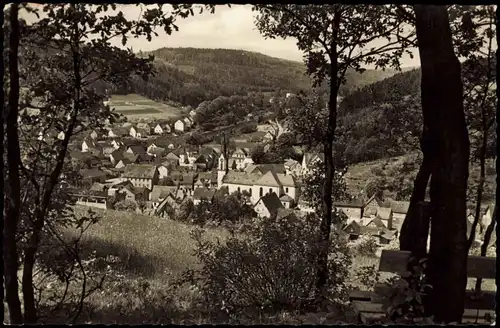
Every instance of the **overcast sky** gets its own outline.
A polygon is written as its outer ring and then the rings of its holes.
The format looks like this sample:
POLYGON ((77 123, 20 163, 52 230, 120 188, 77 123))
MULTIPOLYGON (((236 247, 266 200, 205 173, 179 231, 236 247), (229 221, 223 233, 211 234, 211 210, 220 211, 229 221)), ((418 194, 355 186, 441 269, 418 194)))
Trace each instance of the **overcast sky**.
MULTIPOLYGON (((235 49, 240 49, 258 52, 274 57, 297 61, 302 61, 302 53, 298 50, 295 39, 266 39, 260 35, 254 24, 256 12, 252 12, 252 5, 234 5, 230 8, 226 5, 217 5, 214 15, 208 12, 199 14, 195 11, 195 16, 184 19, 179 19, 176 23, 180 30, 169 35, 162 30, 158 30, 158 37, 149 42, 145 39, 129 39, 127 46, 132 47, 135 52, 139 50, 148 51, 164 47, 224 48, 235 49)), ((140 13, 140 8, 134 5, 119 5, 118 9, 122 11, 127 18, 136 19, 140 13)), ((415 48, 413 60, 407 56, 402 59, 402 67, 408 67, 419 66, 420 64, 417 50, 415 48)), ((120 37, 112 43, 120 46, 120 37)), ((26 20, 32 21, 31 17, 26 20)))

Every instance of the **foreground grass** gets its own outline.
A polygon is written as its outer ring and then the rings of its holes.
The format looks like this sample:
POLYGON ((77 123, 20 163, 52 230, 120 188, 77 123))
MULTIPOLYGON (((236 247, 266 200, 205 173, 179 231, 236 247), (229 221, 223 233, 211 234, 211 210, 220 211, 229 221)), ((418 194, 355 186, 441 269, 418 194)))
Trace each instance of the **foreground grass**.
MULTIPOLYGON (((165 279, 169 280, 173 277, 178 277, 185 269, 193 269, 197 267, 197 262, 193 254, 195 245, 189 234, 195 227, 171 220, 131 213, 110 210, 104 211, 94 209, 92 210, 102 215, 102 219, 88 230, 82 238, 82 242, 87 250, 95 250, 98 255, 111 255, 118 256, 129 267, 123 268, 128 270, 130 274, 137 275, 160 281, 165 279)), ((229 236, 229 232, 221 228, 206 229, 205 237, 210 241, 223 240, 229 236)), ((84 214, 89 209, 82 207, 76 207, 75 212, 80 215, 84 214)))

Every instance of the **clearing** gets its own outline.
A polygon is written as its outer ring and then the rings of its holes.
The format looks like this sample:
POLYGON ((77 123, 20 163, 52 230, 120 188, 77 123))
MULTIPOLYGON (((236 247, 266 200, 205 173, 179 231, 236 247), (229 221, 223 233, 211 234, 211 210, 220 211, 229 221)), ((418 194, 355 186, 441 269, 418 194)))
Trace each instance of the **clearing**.
POLYGON ((183 112, 181 108, 162 103, 160 103, 137 94, 128 94, 126 95, 112 95, 109 105, 110 107, 115 109, 115 111, 124 115, 130 120, 134 121, 142 119, 144 120, 165 119, 176 119, 182 116, 183 112))

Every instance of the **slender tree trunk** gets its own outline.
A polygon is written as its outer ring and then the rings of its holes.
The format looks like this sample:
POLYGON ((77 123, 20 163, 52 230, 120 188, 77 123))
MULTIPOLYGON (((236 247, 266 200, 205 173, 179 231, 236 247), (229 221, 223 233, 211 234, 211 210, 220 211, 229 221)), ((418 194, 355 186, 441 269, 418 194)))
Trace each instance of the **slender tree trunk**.
MULTIPOLYGON (((491 240, 491 236, 495 227, 496 222, 495 218, 497 209, 496 203, 495 205, 492 218, 492 219, 485 232, 483 244, 481 246, 481 251, 480 255, 484 257, 487 255, 487 251, 491 240)), ((481 288, 482 280, 483 279, 480 278, 476 279, 475 291, 480 294, 481 288)))
MULTIPOLYGON (((500 193, 500 174, 497 173, 500 172, 500 162, 498 158, 500 144, 499 144, 498 140, 500 140, 500 110, 497 104, 496 121, 496 139, 497 141, 496 146, 497 150, 496 163, 495 163, 497 175, 496 176, 496 195, 498 196, 500 193)), ((495 210, 492 220, 495 220, 496 224, 496 255, 497 259, 500 258, 500 245, 498 236, 500 236, 500 225, 498 221, 498 212, 495 210)), ((497 305, 500 304, 500 294, 497 291, 495 301, 496 299, 496 305, 495 310, 497 321, 500 316, 500 306, 497 305)), ((498 31, 499 24, 500 18, 500 10, 497 5, 496 12, 496 30, 498 31)), ((500 261, 496 260, 496 272, 500 272, 500 261)), ((496 63, 500 62, 500 54, 498 50, 496 52, 496 63)), ((497 86, 500 84, 500 79, 499 74, 496 74, 496 82, 497 86)), ((500 286, 500 279, 498 273, 495 282, 496 280, 496 286, 500 286)), ((500 98, 500 90, 497 88, 497 99, 500 98)), ((498 43, 499 35, 496 32, 497 41, 497 45, 498 43)))
POLYGON ((432 225, 429 258, 429 280, 433 287, 430 310, 437 323, 461 322, 467 278, 467 258, 468 252, 466 230, 466 194, 468 173, 469 143, 463 108, 463 90, 460 71, 460 64, 454 52, 446 6, 424 5, 415 5, 416 27, 422 70, 422 106, 425 124, 430 130, 436 149, 436 161, 431 172, 431 184, 430 188, 432 225))
POLYGON ((7 154, 8 177, 9 187, 5 195, 7 199, 5 218, 3 232, 3 252, 6 298, 9 310, 10 320, 12 324, 23 324, 23 319, 18 290, 18 282, 17 278, 18 270, 18 253, 16 243, 16 235, 20 210, 20 182, 19 178, 20 156, 19 140, 17 130, 18 125, 17 123, 19 107, 19 78, 18 63, 19 29, 18 12, 19 8, 19 4, 12 4, 10 14, 10 24, 11 28, 9 40, 9 69, 10 85, 8 110, 6 120, 7 154))
MULTIPOLYGON (((327 295, 329 272, 328 271, 328 255, 330 240, 330 236, 332 221, 332 193, 333 179, 335 172, 333 157, 333 148, 337 116, 337 104, 338 82, 337 80, 338 70, 337 46, 335 41, 331 44, 330 52, 331 70, 330 75, 329 114, 326 139, 324 143, 325 179, 323 189, 323 217, 320 226, 319 253, 317 259, 317 270, 316 293, 317 298, 321 300, 325 300, 327 295)), ((336 12, 334 17, 333 28, 333 40, 336 40, 340 23, 340 13, 336 12)))
POLYGON ((429 232, 430 217, 429 217, 425 202, 425 198, 427 187, 431 174, 433 162, 432 161, 433 154, 432 141, 428 128, 424 127, 421 139, 421 149, 423 153, 423 160, 414 182, 414 186, 410 200, 408 212, 401 228, 400 243, 400 250, 409 251, 418 259, 425 257, 427 253, 427 244, 429 232))
MULTIPOLYGON (((0 165, 0 172, 2 173, 0 177, 0 188, 4 190, 4 174, 5 176, 4 167, 4 152, 3 150, 5 145, 4 140, 4 124, 6 117, 6 107, 3 102, 2 106, 0 128, 0 156, 1 160, 0 165)), ((1 230, 3 233, 4 225, 4 211, 5 193, 3 193, 1 202, 0 203, 0 211, 2 214, 0 218, 1 226, 1 230)), ((1 308, 1 313, 4 314, 5 312, 4 302, 5 294, 5 289, 6 288, 2 287, 0 296, 2 301, 1 308)), ((4 36, 3 21, 0 27, 0 40, 4 41, 4 36)), ((5 286, 4 275, 4 269, 2 266, 2 286, 5 286)), ((1 71, 3 72, 5 68, 2 60, 1 67, 1 71)), ((3 244, 4 243, 0 244, 1 249, 1 253, 4 254, 3 244)), ((4 92, 5 88, 2 88, 2 101, 4 98, 4 92)), ((5 319, 4 317, 4 322, 9 322, 5 319)), ((4 19, 5 21, 5 14, 4 19)))

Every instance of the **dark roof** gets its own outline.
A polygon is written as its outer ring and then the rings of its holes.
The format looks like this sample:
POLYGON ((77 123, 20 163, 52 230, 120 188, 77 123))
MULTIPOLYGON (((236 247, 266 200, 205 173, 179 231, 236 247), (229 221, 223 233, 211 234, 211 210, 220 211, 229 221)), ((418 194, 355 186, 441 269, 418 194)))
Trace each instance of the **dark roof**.
POLYGON ((83 178, 91 178, 102 177, 106 177, 106 173, 100 170, 93 168, 95 169, 84 169, 80 171, 80 175, 81 174, 83 178))
POLYGON ((144 154, 146 153, 146 149, 141 145, 130 145, 127 150, 129 149, 132 150, 133 153, 138 155, 139 154, 144 154))
POLYGON ((204 199, 211 200, 213 197, 215 193, 215 190, 213 189, 209 189, 201 187, 202 188, 197 188, 194 190, 193 197, 195 199, 204 199))
POLYGON ((334 206, 341 207, 347 207, 358 208, 362 208, 363 206, 364 205, 362 200, 361 200, 358 199, 347 202, 334 202, 334 206))
POLYGON ((342 230, 345 231, 349 230, 349 233, 354 234, 360 234, 361 232, 361 226, 356 221, 352 221, 351 223, 344 226, 342 230))
POLYGON ((117 150, 113 152, 109 155, 113 156, 114 160, 119 161, 125 158, 124 153, 123 155, 123 151, 117 150))
POLYGON ((283 204, 281 202, 276 194, 277 193, 270 193, 265 195, 260 199, 260 200, 268 210, 269 211, 271 215, 275 215, 280 208, 284 208, 283 204))
POLYGON ((123 177, 128 178, 136 178, 151 179, 153 178, 156 171, 156 166, 154 165, 142 164, 130 164, 125 167, 125 172, 123 173, 123 177))
POLYGON ((131 163, 136 163, 138 159, 138 155, 133 154, 125 152, 123 153, 124 159, 124 160, 128 160, 131 163))
POLYGON ((223 182, 226 183, 231 184, 250 185, 252 186, 260 179, 261 175, 257 174, 249 174, 245 172, 233 171, 229 171, 223 178, 223 182))

